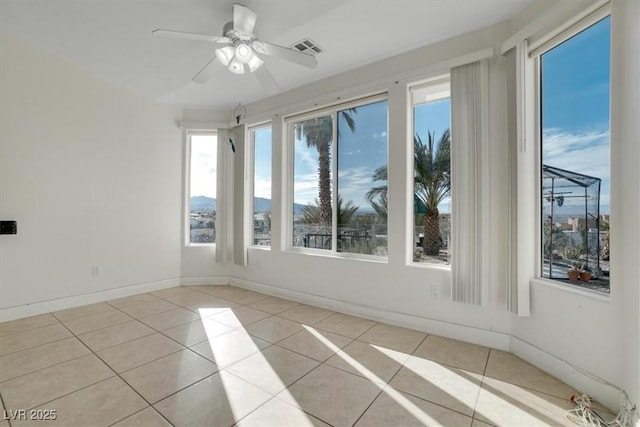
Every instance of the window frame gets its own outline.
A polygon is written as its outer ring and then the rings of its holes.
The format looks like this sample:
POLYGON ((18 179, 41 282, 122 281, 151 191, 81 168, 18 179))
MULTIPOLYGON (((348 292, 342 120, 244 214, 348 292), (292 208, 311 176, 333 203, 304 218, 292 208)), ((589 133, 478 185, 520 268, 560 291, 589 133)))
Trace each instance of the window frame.
MULTIPOLYGON (((375 262, 388 263, 389 256, 381 256, 337 251, 336 239, 332 239, 331 249, 307 248, 293 245, 293 213, 295 177, 295 149, 294 124, 317 118, 330 116, 332 118, 331 165, 332 215, 332 235, 336 234, 338 226, 337 199, 338 179, 337 181, 338 165, 336 159, 338 144, 337 138, 338 112, 344 110, 383 101, 389 102, 389 92, 385 91, 343 102, 332 104, 308 111, 283 117, 283 127, 286 131, 285 143, 286 185, 286 194, 284 198, 285 211, 284 216, 286 226, 284 250, 290 252, 329 257, 361 260, 375 262)), ((387 133, 387 166, 389 163, 389 133, 387 133)), ((387 132, 389 132, 389 114, 387 105, 387 132)))
MULTIPOLYGON (((414 156, 414 145, 413 140, 415 133, 415 106, 420 104, 414 104, 413 91, 447 83, 449 88, 447 97, 438 97, 426 102, 435 102, 447 99, 451 102, 451 72, 448 68, 445 72, 441 72, 428 78, 412 82, 407 85, 408 101, 408 109, 407 114, 409 118, 407 143, 409 152, 408 177, 409 186, 407 188, 407 195, 410 206, 406 219, 407 223, 411 225, 410 229, 411 235, 406 236, 406 241, 409 248, 405 265, 412 267, 451 271, 451 260, 452 254, 450 254, 448 264, 441 264, 425 262, 418 262, 414 261, 414 255, 416 248, 414 235, 416 226, 414 208, 414 175, 415 171, 414 156)), ((450 225, 452 225, 453 201, 453 190, 452 188, 450 198, 451 200, 450 225)), ((450 174, 453 174, 452 163, 450 158, 450 174)), ((451 132, 451 110, 450 117, 449 129, 451 132)), ((449 251, 451 248, 451 240, 449 243, 449 251)))
MULTIPOLYGON (((529 228, 536 236, 528 246, 527 253, 533 251, 532 262, 528 262, 524 271, 529 277, 529 282, 543 285, 571 293, 608 302, 612 292, 610 283, 609 293, 583 287, 568 282, 566 283, 543 276, 542 237, 542 151, 543 146, 542 117, 542 90, 541 81, 542 77, 541 60, 542 55, 591 27, 611 15, 610 3, 608 3, 586 15, 576 16, 557 29, 529 43, 525 40, 521 54, 520 76, 518 77, 522 82, 518 104, 519 109, 518 122, 518 157, 522 157, 528 165, 533 167, 533 174, 526 174, 519 166, 516 178, 524 184, 519 189, 527 188, 533 190, 530 197, 534 197, 532 212, 522 215, 524 209, 518 208, 518 240, 525 240, 523 231, 529 228), (527 141, 533 142, 529 148, 527 141)), ((610 184, 613 189, 613 175, 610 175, 610 184)), ((518 270, 523 266, 518 263, 518 270)))
MULTIPOLYGON (((270 245, 257 245, 254 243, 255 239, 253 221, 254 215, 255 183, 255 131, 261 129, 270 128, 272 133, 270 144, 271 146, 271 157, 270 162, 272 165, 273 157, 273 125, 271 121, 249 125, 247 129, 249 137, 249 146, 247 152, 247 164, 251 174, 248 183, 248 188, 247 190, 250 195, 250 204, 249 208, 251 213, 251 220, 249 226, 250 230, 251 242, 248 246, 249 248, 263 250, 271 250, 273 243, 272 241, 270 245)), ((272 194, 271 199, 271 212, 273 212, 273 178, 274 174, 273 167, 271 167, 271 190, 272 194)))
POLYGON ((184 247, 216 247, 217 240, 217 228, 219 224, 217 218, 218 206, 218 193, 220 146, 218 139, 219 133, 217 130, 185 130, 185 182, 184 217, 183 221, 184 227, 184 247), (216 186, 215 190, 216 208, 216 217, 214 229, 216 230, 216 241, 212 243, 201 243, 191 242, 190 211, 191 213, 191 191, 192 181, 191 177, 192 165, 192 136, 216 136, 216 145, 215 149, 216 157, 216 186))

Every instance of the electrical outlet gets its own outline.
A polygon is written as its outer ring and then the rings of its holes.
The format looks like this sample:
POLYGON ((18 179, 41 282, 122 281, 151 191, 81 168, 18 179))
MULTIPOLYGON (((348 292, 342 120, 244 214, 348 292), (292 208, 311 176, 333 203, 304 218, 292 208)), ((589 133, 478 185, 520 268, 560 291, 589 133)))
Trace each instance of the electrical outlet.
POLYGON ((440 296, 440 286, 438 285, 430 285, 430 294, 431 298, 438 299, 440 296))
POLYGON ((92 277, 96 277, 100 276, 101 272, 101 271, 100 267, 96 266, 92 266, 91 269, 91 275, 92 277))

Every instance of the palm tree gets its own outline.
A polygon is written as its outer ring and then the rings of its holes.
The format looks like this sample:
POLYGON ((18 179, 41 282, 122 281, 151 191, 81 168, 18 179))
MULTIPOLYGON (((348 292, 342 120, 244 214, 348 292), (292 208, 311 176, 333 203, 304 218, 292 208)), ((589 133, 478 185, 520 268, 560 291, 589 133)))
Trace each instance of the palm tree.
MULTIPOLYGON (((434 132, 427 132, 427 142, 423 143, 417 133, 414 137, 414 196, 426 207, 427 212, 424 216, 425 233, 423 245, 426 255, 438 255, 440 247, 440 234, 438 205, 446 198, 450 196, 451 189, 450 158, 450 130, 446 129, 441 136, 436 145, 434 132)), ((366 198, 379 215, 386 217, 388 204, 387 195, 388 188, 387 183, 388 173, 386 165, 378 168, 374 171, 373 182, 384 182, 384 184, 373 188, 366 194, 366 198)))
MULTIPOLYGON (((345 205, 341 195, 338 195, 337 202, 338 226, 346 226, 352 221, 353 217, 359 208, 352 200, 347 201, 345 205)), ((321 219, 321 214, 322 210, 318 199, 315 199, 315 205, 307 205, 302 208, 302 217, 299 221, 304 224, 318 224, 322 226, 321 219)))
POLYGON ((425 229, 423 246, 426 255, 438 255, 441 244, 440 235, 438 205, 451 194, 450 151, 451 140, 450 135, 450 130, 446 128, 436 144, 435 139, 435 132, 427 132, 427 142, 423 143, 420 137, 416 134, 414 138, 414 191, 417 198, 423 203, 427 210, 424 216, 424 225, 425 229))
POLYGON ((384 184, 373 187, 366 193, 365 197, 380 218, 386 221, 388 216, 388 197, 387 199, 388 187, 387 183, 388 175, 387 165, 384 165, 377 168, 374 172, 372 179, 375 182, 383 182, 384 184))
MULTIPOLYGON (((331 162, 330 149, 332 141, 333 131, 332 116, 325 116, 296 123, 294 130, 296 139, 300 139, 304 136, 307 146, 316 148, 319 156, 318 161, 318 177, 319 199, 318 205, 319 209, 319 215, 318 222, 321 226, 330 227, 332 223, 331 188, 331 162)), ((355 131, 355 122, 351 114, 356 112, 355 107, 338 112, 338 117, 343 119, 351 131, 355 131)))

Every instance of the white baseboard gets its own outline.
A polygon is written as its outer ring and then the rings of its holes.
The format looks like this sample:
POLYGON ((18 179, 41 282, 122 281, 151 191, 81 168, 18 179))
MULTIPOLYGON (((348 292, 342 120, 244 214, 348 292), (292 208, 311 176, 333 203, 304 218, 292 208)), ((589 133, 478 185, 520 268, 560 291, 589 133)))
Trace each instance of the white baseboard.
POLYGON ((343 313, 354 315, 397 326, 421 331, 430 334, 442 335, 446 337, 502 350, 509 351, 510 340, 511 336, 506 333, 485 330, 468 326, 396 312, 356 304, 326 297, 309 294, 251 281, 230 277, 230 284, 238 287, 292 300, 343 313))
POLYGON ((110 300, 172 287, 180 286, 180 279, 175 278, 164 280, 114 288, 97 292, 66 297, 6 308, 0 308, 0 321, 6 321, 47 313, 84 305, 106 301, 110 300))
POLYGON ((181 277, 180 282, 181 286, 190 286, 213 285, 228 285, 230 280, 228 276, 201 276, 199 277, 181 277))
POLYGON ((616 414, 621 404, 621 390, 615 386, 573 365, 568 361, 560 358, 515 336, 511 336, 511 346, 510 351, 514 354, 553 376, 570 385, 580 392, 585 393, 594 398, 616 414))

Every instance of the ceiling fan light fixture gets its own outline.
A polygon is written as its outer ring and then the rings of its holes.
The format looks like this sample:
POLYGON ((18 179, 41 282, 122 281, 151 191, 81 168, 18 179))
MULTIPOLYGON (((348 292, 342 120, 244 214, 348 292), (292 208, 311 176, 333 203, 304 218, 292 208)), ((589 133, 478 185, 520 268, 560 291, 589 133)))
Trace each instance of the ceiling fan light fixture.
POLYGON ((235 57, 239 62, 244 63, 248 63, 254 56, 253 51, 247 44, 243 43, 239 43, 235 49, 235 57))
POLYGON ((260 59, 257 55, 253 55, 253 57, 251 58, 247 64, 249 68, 250 72, 254 72, 264 64, 264 61, 260 59))
POLYGON ((234 57, 231 61, 228 66, 229 71, 230 71, 236 74, 244 74, 245 72, 244 68, 244 64, 239 61, 234 57))
POLYGON ((234 47, 229 46, 225 46, 227 47, 216 49, 215 52, 216 56, 220 62, 221 63, 225 66, 229 66, 234 57, 235 51, 234 47))

